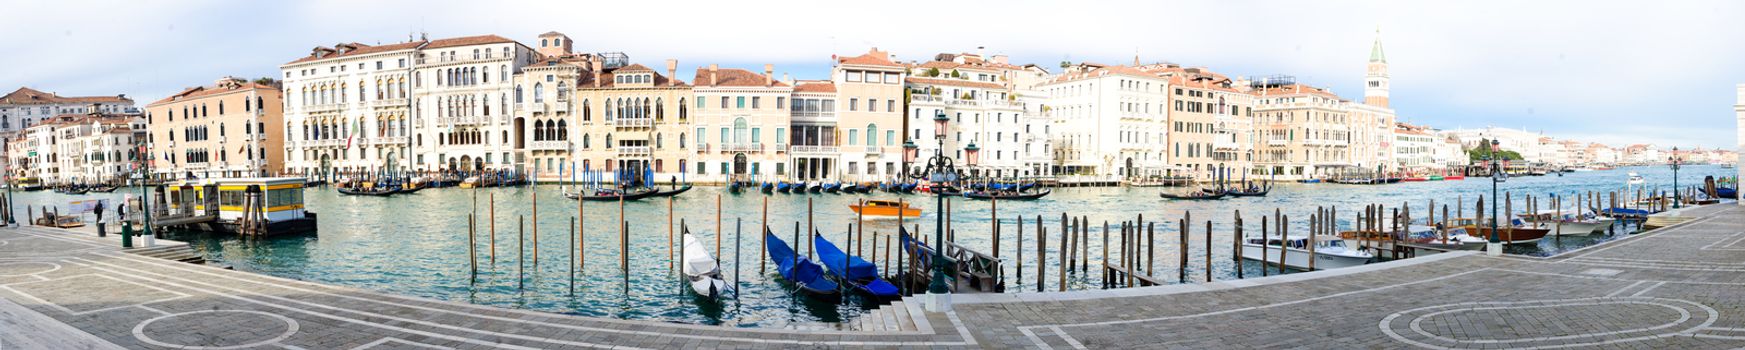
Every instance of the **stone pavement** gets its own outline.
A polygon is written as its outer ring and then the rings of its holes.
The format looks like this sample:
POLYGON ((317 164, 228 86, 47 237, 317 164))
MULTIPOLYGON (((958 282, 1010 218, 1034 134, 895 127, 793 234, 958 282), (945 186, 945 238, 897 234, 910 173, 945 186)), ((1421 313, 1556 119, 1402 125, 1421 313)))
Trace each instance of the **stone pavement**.
POLYGON ((1078 292, 958 296, 955 313, 915 313, 916 331, 786 330, 749 329, 579 317, 398 296, 155 259, 122 252, 114 236, 100 239, 83 232, 31 227, 0 230, 0 349, 74 348, 299 349, 649 348, 1195 348, 1553 348, 1576 347, 1727 349, 1745 347, 1745 209, 1729 204, 1688 209, 1683 213, 1700 219, 1551 258, 1491 258, 1469 253, 1456 253, 1346 269, 1202 284, 1078 292))

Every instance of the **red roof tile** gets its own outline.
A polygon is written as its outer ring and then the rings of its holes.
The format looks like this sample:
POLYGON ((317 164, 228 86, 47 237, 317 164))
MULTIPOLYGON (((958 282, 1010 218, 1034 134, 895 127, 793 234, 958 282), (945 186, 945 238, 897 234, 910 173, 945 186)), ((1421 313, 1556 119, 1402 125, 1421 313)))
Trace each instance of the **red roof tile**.
POLYGON ((834 93, 837 91, 833 81, 826 81, 804 81, 796 82, 795 92, 800 93, 834 93))
POLYGON ((38 104, 90 103, 130 103, 133 101, 121 95, 113 96, 62 97, 53 93, 39 91, 25 87, 21 87, 13 92, 0 97, 0 104, 13 104, 17 105, 38 104))
MULTIPOLYGON (((316 57, 313 52, 308 56, 286 63, 287 65, 336 58, 417 48, 423 45, 427 49, 486 44, 503 43, 515 43, 515 41, 496 35, 481 35, 474 36, 440 39, 429 41, 420 40, 394 44, 373 46, 359 43, 343 44, 355 48, 342 53, 335 52, 321 57, 316 57)), ((316 48, 324 49, 333 50, 328 48, 316 48)))
POLYGON ((1005 89, 1005 86, 999 84, 986 82, 955 79, 941 79, 929 78, 909 77, 906 82, 917 84, 939 85, 991 89, 1005 89))
MULTIPOLYGON (((715 71, 714 86, 747 87, 763 87, 767 79, 765 75, 742 69, 728 68, 722 68, 715 71)), ((699 67, 693 80, 700 86, 707 86, 711 83, 710 78, 710 70, 706 67, 699 67)), ((787 87, 787 84, 769 77, 769 82, 775 87, 787 87)))
POLYGON ((858 56, 838 58, 838 63, 843 64, 895 67, 902 67, 888 59, 888 53, 872 48, 868 53, 858 56))

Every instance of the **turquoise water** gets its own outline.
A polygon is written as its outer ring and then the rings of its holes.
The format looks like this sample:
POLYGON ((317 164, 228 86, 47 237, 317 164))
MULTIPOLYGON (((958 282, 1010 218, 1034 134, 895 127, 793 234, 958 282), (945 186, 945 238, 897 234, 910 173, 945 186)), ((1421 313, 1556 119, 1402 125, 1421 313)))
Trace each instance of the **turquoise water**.
MULTIPOLYGON (((542 185, 536 188, 434 189, 388 198, 339 195, 330 188, 309 189, 306 196, 309 209, 320 214, 319 234, 256 239, 178 232, 172 238, 190 241, 211 260, 239 270, 399 294, 506 307, 593 316, 752 327, 780 327, 793 324, 851 319, 874 307, 852 297, 842 303, 822 303, 791 295, 772 270, 759 272, 763 203, 767 197, 769 226, 792 245, 795 222, 805 228, 811 199, 813 227, 840 246, 845 244, 845 231, 856 219, 846 206, 860 199, 906 198, 925 211, 917 225, 930 237, 937 209, 933 197, 918 195, 799 195, 725 194, 721 188, 699 187, 672 200, 674 224, 682 221, 710 247, 716 245, 716 209, 722 210, 723 271, 729 281, 740 279, 740 298, 716 304, 691 297, 668 267, 668 202, 662 199, 626 203, 629 237, 629 276, 619 270, 618 203, 587 202, 585 267, 575 273, 574 294, 570 293, 570 220, 577 215, 577 202, 562 198, 559 185, 542 185), (469 274, 467 215, 473 211, 473 195, 478 197, 477 247, 479 270, 476 280, 469 274), (533 261, 532 194, 539 192, 539 261, 533 261), (495 196, 496 262, 489 262, 490 197, 495 196), (517 226, 526 217, 524 258, 517 255, 517 226)), ((1062 211, 1094 222, 1090 247, 1093 266, 1101 254, 1101 223, 1108 220, 1113 228, 1142 214, 1157 225, 1157 270, 1171 283, 1177 280, 1176 220, 1191 211, 1188 279, 1204 281, 1205 220, 1214 223, 1212 275, 1218 280, 1234 278, 1237 266, 1231 258, 1233 212, 1242 210, 1250 232, 1258 232, 1261 212, 1269 215, 1276 209, 1291 218, 1293 233, 1306 232, 1307 219, 1317 206, 1338 206, 1338 220, 1347 227, 1364 204, 1410 205, 1413 216, 1422 220, 1429 199, 1439 206, 1464 197, 1468 217, 1478 195, 1489 196, 1491 184, 1486 178, 1373 186, 1281 183, 1268 197, 1209 201, 1167 201, 1156 196, 1164 188, 1062 188, 1036 202, 998 202, 1008 292, 1035 292, 1035 218, 1040 215, 1048 229, 1050 255, 1044 289, 1056 291, 1060 218, 1062 211), (1013 217, 1025 216, 1023 279, 1017 279, 1013 217)), ((1524 210, 1520 197, 1622 189, 1629 170, 1646 175, 1650 186, 1671 187, 1671 171, 1663 167, 1639 167, 1551 176, 1513 178, 1500 186, 1516 198, 1515 210, 1524 210)), ((991 253, 990 202, 954 199, 951 224, 961 244, 991 253)), ((1593 235, 1512 247, 1510 253, 1543 256, 1625 236, 1593 235)), ((43 191, 17 194, 20 217, 25 205, 63 205, 73 197, 43 191)), ((897 224, 889 219, 865 221, 865 237, 877 237, 881 257, 897 224)), ((1695 185, 1706 175, 1727 175, 1732 169, 1692 165, 1680 172, 1680 184, 1695 185)), ((1071 289, 1096 288, 1097 270, 1068 279, 1071 289)), ((1241 264, 1247 276, 1259 276, 1258 264, 1241 264)))

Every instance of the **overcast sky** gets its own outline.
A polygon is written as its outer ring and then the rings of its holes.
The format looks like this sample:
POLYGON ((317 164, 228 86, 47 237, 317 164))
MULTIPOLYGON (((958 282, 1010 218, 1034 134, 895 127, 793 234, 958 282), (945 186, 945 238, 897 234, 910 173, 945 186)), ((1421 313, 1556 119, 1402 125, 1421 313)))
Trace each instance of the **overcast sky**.
POLYGON ((571 35, 581 52, 625 51, 636 62, 660 69, 664 58, 680 60, 680 79, 690 81, 695 67, 711 64, 755 69, 768 62, 797 78, 826 78, 832 54, 858 54, 875 45, 905 60, 926 59, 939 52, 985 51, 1010 55, 1015 63, 1037 63, 1057 71, 1061 60, 1122 64, 1162 61, 1205 67, 1233 76, 1289 74, 1308 84, 1329 87, 1348 99, 1360 100, 1365 63, 1378 27, 1391 65, 1393 106, 1404 121, 1449 129, 1496 125, 1544 132, 1551 136, 1612 144, 1655 143, 1665 147, 1729 147, 1735 144, 1735 85, 1745 81, 1745 2, 1709 1, 1457 1, 1441 2, 1349 1, 1161 2, 889 1, 840 6, 811 1, 757 3, 704 1, 536 2, 496 1, 12 1, 0 15, 1 90, 25 86, 67 95, 127 94, 143 105, 189 86, 208 84, 218 76, 278 76, 278 65, 308 54, 310 48, 342 42, 394 43, 423 31, 436 38, 493 33, 534 45, 536 34, 554 30, 571 35))

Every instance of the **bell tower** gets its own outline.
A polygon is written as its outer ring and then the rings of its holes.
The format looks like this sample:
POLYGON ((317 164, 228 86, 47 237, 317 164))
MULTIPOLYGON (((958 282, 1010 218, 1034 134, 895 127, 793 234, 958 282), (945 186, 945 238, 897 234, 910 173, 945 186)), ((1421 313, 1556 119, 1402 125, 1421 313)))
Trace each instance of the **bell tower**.
POLYGON ((1385 108, 1389 108, 1389 77, 1387 63, 1383 49, 1378 27, 1367 66, 1365 81, 1364 104, 1385 108))

